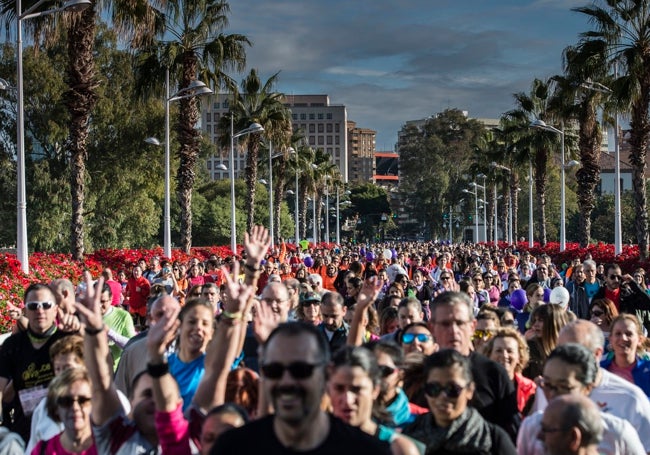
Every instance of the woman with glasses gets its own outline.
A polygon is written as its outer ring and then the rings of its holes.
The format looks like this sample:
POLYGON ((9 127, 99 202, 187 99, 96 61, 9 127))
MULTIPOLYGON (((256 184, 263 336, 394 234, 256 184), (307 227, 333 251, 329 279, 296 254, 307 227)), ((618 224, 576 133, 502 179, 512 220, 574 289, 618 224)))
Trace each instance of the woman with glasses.
POLYGON ((515 328, 509 327, 497 328, 493 337, 484 347, 483 354, 500 364, 504 367, 510 379, 514 384, 517 391, 517 404, 519 412, 523 415, 528 415, 527 409, 529 409, 534 399, 537 386, 534 381, 523 376, 522 372, 527 365, 529 360, 529 348, 524 338, 515 328))
POLYGON ((601 362, 601 366, 612 373, 638 386, 650 397, 650 376, 648 372, 650 368, 650 358, 643 348, 643 344, 645 340, 640 322, 636 316, 624 313, 615 318, 612 323, 610 338, 610 351, 601 362))
POLYGON ((367 433, 375 436, 382 441, 390 443, 393 454, 411 454, 415 455, 419 453, 414 443, 391 428, 377 423, 373 418, 382 418, 386 413, 379 398, 382 372, 371 350, 360 347, 346 346, 334 354, 329 369, 329 374, 327 390, 334 415, 350 425, 357 427, 367 433))
POLYGON ((299 300, 299 305, 296 310, 296 319, 303 322, 317 326, 322 322, 320 310, 320 305, 321 299, 320 295, 312 291, 310 291, 301 294, 299 300))
POLYGON ((32 451, 31 455, 66 455, 71 454, 96 455, 97 451, 94 442, 90 418, 92 389, 90 379, 85 368, 74 367, 64 371, 52 381, 48 388, 48 392, 46 404, 48 414, 52 420, 63 424, 64 429, 61 433, 46 441, 39 442, 32 451))
POLYGON ((469 406, 475 390, 469 359, 452 349, 445 349, 426 358, 424 362, 424 372, 426 379, 424 388, 429 408, 431 412, 417 417, 415 422, 405 428, 403 433, 421 442, 426 445, 426 453, 463 454, 469 453, 486 454, 514 455, 516 450, 508 435, 499 427, 486 421, 476 410, 469 406))
POLYGON ((605 339, 605 349, 607 352, 609 345, 609 338, 613 320, 619 315, 619 313, 614 304, 610 299, 604 298, 599 299, 594 299, 590 305, 589 308, 590 321, 599 327, 603 332, 605 339))
POLYGON ((433 338, 433 337, 426 324, 422 322, 414 322, 404 327, 400 334, 400 343, 405 355, 415 351, 419 351, 426 355, 430 355, 437 351, 438 347, 433 338))
POLYGON ((497 305, 501 295, 502 289, 501 279, 497 275, 493 275, 489 272, 487 272, 482 275, 484 285, 483 287, 487 293, 489 303, 490 303, 496 306, 497 305))

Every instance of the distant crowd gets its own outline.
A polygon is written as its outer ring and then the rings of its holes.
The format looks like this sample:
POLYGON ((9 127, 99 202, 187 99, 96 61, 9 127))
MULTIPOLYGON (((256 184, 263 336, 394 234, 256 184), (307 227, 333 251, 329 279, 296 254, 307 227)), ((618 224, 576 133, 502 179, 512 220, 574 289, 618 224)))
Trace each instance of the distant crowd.
POLYGON ((64 277, 27 287, 22 306, 7 305, 14 327, 0 348, 1 454, 285 454, 399 453, 403 454, 650 454, 650 344, 645 340, 650 326, 650 293, 643 268, 625 275, 617 264, 598 264, 590 257, 576 257, 568 264, 554 264, 546 254, 535 258, 528 252, 481 245, 450 245, 415 243, 349 246, 290 251, 282 244, 272 249, 267 229, 257 226, 245 236, 242 257, 193 258, 187 263, 149 256, 115 271, 105 267, 100 276, 64 277))

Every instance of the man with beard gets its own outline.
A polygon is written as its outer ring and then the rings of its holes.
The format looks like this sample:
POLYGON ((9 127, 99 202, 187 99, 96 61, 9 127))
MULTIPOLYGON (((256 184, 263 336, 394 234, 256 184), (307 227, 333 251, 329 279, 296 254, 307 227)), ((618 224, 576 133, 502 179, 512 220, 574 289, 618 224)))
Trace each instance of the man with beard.
POLYGON ((281 325, 272 332, 263 348, 261 366, 262 392, 273 405, 274 414, 257 420, 242 427, 224 432, 212 448, 212 454, 255 453, 262 451, 267 455, 306 452, 313 454, 369 453, 376 454, 390 454, 389 445, 321 410, 320 403, 325 391, 326 379, 326 369, 330 359, 330 350, 327 342, 317 328, 300 322, 290 322, 281 325))
POLYGON ((330 351, 335 352, 346 344, 349 332, 349 326, 345 322, 343 318, 347 310, 342 296, 336 292, 330 292, 322 296, 321 307, 321 314, 322 322, 318 327, 326 337, 329 342, 330 351))

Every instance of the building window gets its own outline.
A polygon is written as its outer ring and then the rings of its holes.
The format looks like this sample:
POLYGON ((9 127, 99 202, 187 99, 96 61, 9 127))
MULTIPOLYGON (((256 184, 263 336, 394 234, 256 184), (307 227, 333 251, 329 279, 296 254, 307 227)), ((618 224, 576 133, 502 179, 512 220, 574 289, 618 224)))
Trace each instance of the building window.
POLYGON ((324 145, 324 137, 322 136, 318 136, 318 145, 324 145))
POLYGON ((323 120, 324 116, 323 113, 318 113, 318 118, 319 120, 323 120))
POLYGON ((329 135, 326 137, 326 141, 327 145, 332 145, 333 142, 332 137, 333 136, 329 135))
POLYGON ((309 124, 309 133, 315 133, 315 125, 313 124, 309 124))
POLYGON ((314 113, 310 113, 309 115, 309 119, 312 120, 316 119, 315 118, 315 114, 314 113))
POLYGON ((296 114, 292 114, 292 119, 294 120, 298 120, 298 115, 296 114))
POLYGON ((300 115, 300 119, 302 120, 306 120, 306 115, 305 113, 301 113, 300 115))
POLYGON ((309 144, 312 145, 316 145, 315 136, 310 136, 309 139, 309 144))
POLYGON ((326 126, 326 132, 328 133, 332 133, 333 131, 333 127, 331 123, 327 123, 326 126))
POLYGON ((335 141, 335 145, 340 145, 340 136, 336 135, 338 136, 334 136, 335 141))
POLYGON ((208 160, 207 163, 207 169, 210 170, 212 169, 212 160, 208 160))
POLYGON ((332 113, 327 113, 326 116, 327 119, 330 120, 332 119, 332 113))
POLYGON ((340 132, 340 127, 339 123, 335 123, 334 126, 335 132, 338 133, 340 132))
POLYGON ((207 122, 211 122, 212 120, 212 116, 211 112, 207 112, 206 115, 206 120, 207 122))
POLYGON ((229 103, 226 99, 222 104, 223 109, 229 109, 229 103))
POLYGON ((324 125, 321 123, 319 123, 318 126, 318 133, 321 133, 321 135, 324 131, 324 125))
POLYGON ((213 125, 209 124, 206 126, 206 130, 208 134, 211 134, 212 132, 212 126, 213 125))
POLYGON ((219 109, 220 107, 220 103, 216 102, 214 103, 213 104, 213 109, 219 109))

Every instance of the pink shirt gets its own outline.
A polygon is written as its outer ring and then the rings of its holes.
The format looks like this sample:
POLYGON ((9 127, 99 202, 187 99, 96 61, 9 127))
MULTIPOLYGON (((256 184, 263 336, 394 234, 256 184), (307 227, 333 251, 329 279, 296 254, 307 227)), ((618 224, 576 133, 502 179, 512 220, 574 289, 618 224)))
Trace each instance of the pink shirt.
POLYGON ((60 434, 46 441, 40 441, 31 452, 31 455, 70 455, 98 455, 94 442, 91 447, 81 452, 69 452, 63 447, 60 441, 61 434, 60 434), (42 447, 44 444, 45 448, 42 447))

